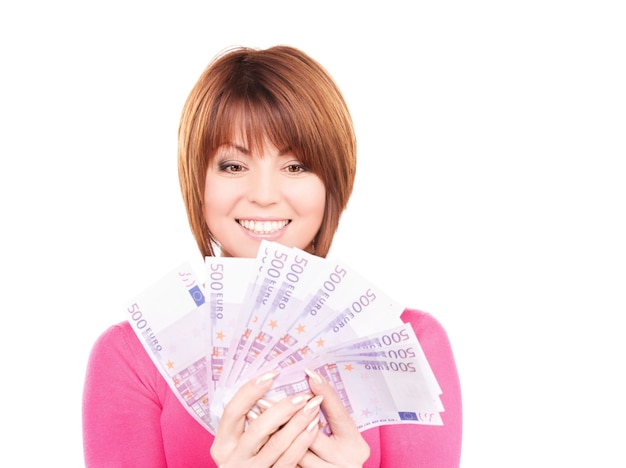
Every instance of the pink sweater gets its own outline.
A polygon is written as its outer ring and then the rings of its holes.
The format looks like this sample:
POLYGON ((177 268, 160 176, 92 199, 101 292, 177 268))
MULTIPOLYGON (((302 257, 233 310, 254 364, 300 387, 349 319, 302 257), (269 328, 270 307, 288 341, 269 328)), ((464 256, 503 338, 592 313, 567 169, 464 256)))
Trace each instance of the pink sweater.
MULTIPOLYGON (((181 468, 216 467, 209 452, 214 437, 188 414, 150 359, 128 323, 124 322, 108 328, 96 342, 90 356, 85 380, 83 404, 83 428, 86 467, 181 468)), ((434 467, 439 468, 458 467, 460 462, 462 421, 460 385, 453 355, 446 332, 435 318, 426 313, 407 309, 402 316, 403 321, 411 323, 443 391, 441 398, 445 411, 442 415, 444 426, 404 425, 382 426, 366 430, 362 434, 371 448, 371 455, 364 467, 434 467)))

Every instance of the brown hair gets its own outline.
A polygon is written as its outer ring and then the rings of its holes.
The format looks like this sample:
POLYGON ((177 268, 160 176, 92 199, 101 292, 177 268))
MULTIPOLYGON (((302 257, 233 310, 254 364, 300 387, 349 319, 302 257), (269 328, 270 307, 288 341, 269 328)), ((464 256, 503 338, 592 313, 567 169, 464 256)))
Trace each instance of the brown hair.
POLYGON ((356 168, 356 141, 351 117, 341 92, 328 72, 317 62, 299 50, 288 46, 276 46, 263 50, 241 47, 227 50, 215 58, 203 72, 188 97, 183 109, 179 129, 178 162, 180 185, 191 229, 203 256, 212 256, 214 240, 204 219, 203 206, 205 181, 208 164, 220 145, 231 142, 237 129, 242 129, 250 149, 262 145, 263 139, 268 138, 275 147, 289 149, 311 171, 321 178, 327 191, 324 217, 315 240, 315 254, 324 257, 328 253, 342 213, 352 192, 356 168))

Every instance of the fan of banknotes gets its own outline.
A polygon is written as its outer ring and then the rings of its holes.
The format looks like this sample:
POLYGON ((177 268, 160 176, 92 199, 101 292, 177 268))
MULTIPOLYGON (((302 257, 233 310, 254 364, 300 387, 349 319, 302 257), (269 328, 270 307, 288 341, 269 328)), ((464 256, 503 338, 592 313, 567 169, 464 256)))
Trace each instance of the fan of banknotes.
POLYGON ((296 248, 289 248, 275 242, 262 241, 256 258, 206 257, 205 281, 200 281, 188 264, 184 263, 130 301, 126 305, 127 318, 151 358, 181 403, 197 421, 214 434, 225 406, 239 387, 248 380, 270 370, 281 369, 266 397, 275 400, 308 390, 308 381, 304 369, 312 369, 322 374, 334 388, 360 430, 387 424, 414 424, 443 425, 440 414, 444 409, 440 400, 441 390, 411 326, 400 319, 403 308, 386 294, 342 262, 320 258, 296 248))

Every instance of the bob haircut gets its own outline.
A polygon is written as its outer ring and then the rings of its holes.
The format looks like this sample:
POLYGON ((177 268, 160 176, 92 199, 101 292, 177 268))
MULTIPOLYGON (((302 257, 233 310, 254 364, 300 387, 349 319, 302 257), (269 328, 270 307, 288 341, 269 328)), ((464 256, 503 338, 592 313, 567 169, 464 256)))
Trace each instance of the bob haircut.
POLYGON ((277 148, 291 151, 306 167, 323 181, 326 194, 324 218, 314 241, 314 254, 325 258, 329 250, 341 216, 352 192, 356 170, 356 142, 352 120, 343 96, 329 73, 317 62, 299 50, 288 46, 276 46, 266 49, 239 47, 225 50, 208 65, 193 88, 184 105, 178 133, 178 165, 180 185, 191 229, 203 256, 213 256, 216 242, 208 228, 203 211, 205 182, 208 165, 220 146, 232 142, 237 134, 243 136, 250 150, 261 147, 266 138, 277 148))

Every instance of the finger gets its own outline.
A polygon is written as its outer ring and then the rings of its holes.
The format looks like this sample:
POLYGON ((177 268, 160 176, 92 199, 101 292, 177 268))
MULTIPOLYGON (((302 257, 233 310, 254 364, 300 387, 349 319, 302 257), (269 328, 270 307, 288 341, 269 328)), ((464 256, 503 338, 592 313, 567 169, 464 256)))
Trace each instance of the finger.
POLYGON ((256 403, 255 408, 256 409, 258 414, 260 414, 272 406, 275 402, 264 398, 260 398, 256 403))
POLYGON ((296 466, 300 460, 302 460, 306 453, 309 452, 309 448, 314 439, 316 438, 319 427, 320 414, 318 412, 311 422, 309 422, 305 429, 298 434, 290 445, 276 461, 273 465, 274 468, 289 467, 296 466))
MULTIPOLYGON (((301 409, 302 409, 313 396, 310 392, 303 394, 298 394, 280 401, 266 408, 264 412, 255 417, 249 414, 248 416, 252 419, 246 433, 252 438, 262 440, 264 445, 266 439, 288 423, 291 418, 301 409)), ((258 450, 262 449, 259 445, 258 450)))
POLYGON ((253 408, 247 413, 246 418, 246 425, 245 427, 249 426, 249 425, 253 420, 257 419, 260 413, 256 408, 253 408))
MULTIPOLYGON (((337 465, 335 465, 330 463, 320 458, 317 454, 310 450, 308 450, 298 462, 298 467, 303 468, 331 468, 337 465)), ((321 433, 321 437, 328 437, 322 434, 321 433)), ((343 448, 339 450, 346 450, 343 448)))
POLYGON ((317 395, 322 395, 324 399, 322 406, 328 423, 332 432, 336 437, 351 436, 358 432, 355 423, 341 400, 331 385, 317 372, 309 369, 308 369, 304 369, 309 378, 309 385, 313 393, 317 395))
MULTIPOLYGON (((247 416, 256 401, 268 391, 271 386, 274 379, 278 374, 278 371, 270 371, 260 376, 245 383, 235 394, 225 407, 216 432, 214 441, 211 447, 211 454, 215 460, 222 460, 228 458, 235 449, 251 453, 253 448, 249 447, 241 446, 246 440, 241 441, 241 436, 244 432, 247 420, 247 416)), ((247 442, 253 447, 256 446, 255 442, 248 439, 247 442)))
MULTIPOLYGON (((334 464, 343 465, 357 463, 364 463, 369 457, 370 449, 367 443, 363 438, 352 418, 332 386, 317 372, 310 370, 306 370, 309 380, 309 386, 314 393, 324 397, 322 408, 330 428, 331 437, 327 437, 322 431, 318 431, 318 435, 311 445, 309 450, 321 459, 334 464), (351 447, 350 453, 346 453, 341 447, 351 447)), ((303 466, 318 466, 319 460, 314 461, 308 453, 299 463, 303 466)))
POLYGON ((243 431, 243 427, 246 415, 261 397, 268 391, 272 384, 273 380, 278 374, 279 371, 275 370, 266 373, 255 379, 250 380, 240 387, 225 407, 218 428, 218 432, 236 433, 239 434, 243 431))
POLYGON ((294 466, 307 450, 317 435, 317 430, 320 414, 318 409, 324 397, 318 396, 312 399, 310 394, 302 394, 291 398, 287 398, 274 405, 253 421, 247 432, 258 432, 257 437, 270 433, 272 434, 260 449, 256 458, 261 464, 285 466, 294 466))

